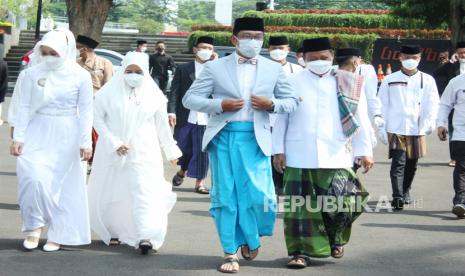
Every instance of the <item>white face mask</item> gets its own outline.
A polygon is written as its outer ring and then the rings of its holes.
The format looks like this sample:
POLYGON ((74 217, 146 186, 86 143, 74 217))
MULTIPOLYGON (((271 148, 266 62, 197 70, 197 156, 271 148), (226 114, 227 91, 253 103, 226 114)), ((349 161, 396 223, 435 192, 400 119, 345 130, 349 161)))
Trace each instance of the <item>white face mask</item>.
POLYGON ((288 51, 287 51, 280 49, 276 49, 271 51, 270 50, 270 55, 273 60, 278 61, 282 61, 282 60, 286 59, 287 55, 288 55, 288 51))
POLYGON ((61 57, 49 56, 45 56, 44 55, 43 60, 49 69, 56 69, 58 68, 64 64, 64 59, 60 58, 61 57))
POLYGON ((145 52, 147 51, 147 47, 142 47, 141 46, 140 51, 144 53, 145 52))
POLYGON ((412 59, 406 59, 408 60, 404 60, 401 62, 403 67, 408 70, 413 70, 417 68, 419 64, 419 61, 412 59))
POLYGON ((465 64, 465 59, 458 58, 460 64, 465 64))
POLYGON ((246 57, 251 58, 253 58, 257 56, 260 52, 263 44, 263 40, 247 39, 243 39, 239 40, 239 44, 236 46, 240 53, 246 57))
POLYGON ((125 81, 130 87, 135 88, 139 87, 142 85, 144 77, 143 75, 135 73, 127 73, 129 74, 124 74, 124 79, 125 81))
POLYGON ((297 62, 299 62, 297 63, 303 67, 306 67, 306 63, 304 59, 302 58, 304 57, 299 57, 301 58, 298 58, 297 62))
POLYGON ((306 68, 313 72, 314 73, 320 75, 327 74, 325 73, 329 72, 332 67, 332 61, 328 60, 314 60, 316 61, 311 61, 306 64, 306 68))
POLYGON ((199 58, 203 61, 206 61, 210 59, 213 53, 213 51, 212 50, 204 49, 200 49, 196 54, 198 58, 199 58))

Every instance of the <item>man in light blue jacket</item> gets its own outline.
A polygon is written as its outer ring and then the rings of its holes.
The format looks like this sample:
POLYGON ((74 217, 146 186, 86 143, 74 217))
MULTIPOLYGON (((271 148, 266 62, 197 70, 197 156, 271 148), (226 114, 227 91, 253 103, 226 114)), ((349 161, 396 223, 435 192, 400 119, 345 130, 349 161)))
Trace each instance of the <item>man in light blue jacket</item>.
POLYGON ((224 252, 224 261, 219 270, 226 273, 239 272, 239 263, 236 253, 240 247, 243 258, 250 261, 257 256, 261 236, 272 236, 276 215, 276 198, 272 179, 270 159, 271 149, 270 113, 291 113, 297 108, 298 100, 286 77, 281 65, 259 55, 264 39, 264 24, 261 18, 240 18, 235 21, 231 42, 236 48, 235 53, 215 61, 208 63, 183 98, 183 104, 188 109, 210 114, 208 125, 203 138, 203 150, 208 151, 211 164, 212 184, 210 213, 214 219, 224 252))

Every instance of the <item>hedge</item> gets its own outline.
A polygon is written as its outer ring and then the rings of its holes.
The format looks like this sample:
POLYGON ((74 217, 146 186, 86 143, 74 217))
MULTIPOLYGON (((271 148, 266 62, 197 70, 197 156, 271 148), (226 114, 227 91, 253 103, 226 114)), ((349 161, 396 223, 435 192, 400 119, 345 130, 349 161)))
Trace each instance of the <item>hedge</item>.
POLYGON ((389 10, 373 9, 282 9, 280 10, 265 10, 266 13, 280 13, 303 14, 312 13, 315 14, 389 14, 390 12, 389 10))
MULTIPOLYGON (((288 37, 290 46, 294 51, 300 48, 304 39, 321 37, 325 36, 329 37, 334 48, 345 47, 351 46, 352 47, 357 47, 362 49, 363 57, 366 61, 371 61, 371 58, 375 40, 379 38, 378 36, 373 34, 363 35, 336 34, 314 33, 294 33, 279 32, 275 33, 266 33, 264 48, 268 48, 268 40, 269 36, 273 36, 284 35, 288 37)), ((214 38, 216 46, 232 46, 230 40, 231 36, 231 32, 216 32, 194 31, 189 37, 188 41, 189 49, 191 49, 198 37, 207 35, 214 38)))
MULTIPOLYGON (((383 38, 412 38, 435 39, 450 39, 451 35, 451 32, 446 30, 430 30, 408 29, 404 30, 398 29, 394 29, 390 30, 386 29, 365 29, 346 27, 304 27, 282 26, 266 26, 266 32, 277 32, 300 33, 318 33, 316 32, 339 34, 356 34, 360 35, 369 34, 375 34, 383 38)), ((194 25, 191 27, 192 31, 218 31, 231 32, 233 27, 217 24, 205 24, 203 25, 194 25)))
POLYGON ((426 28, 426 24, 422 20, 414 19, 408 19, 395 17, 387 14, 376 15, 368 14, 341 14, 337 15, 327 14, 288 14, 270 13, 255 11, 248 11, 243 14, 244 17, 256 17, 263 18, 266 26, 295 26, 318 27, 343 27, 366 28, 400 29, 422 29, 426 28))

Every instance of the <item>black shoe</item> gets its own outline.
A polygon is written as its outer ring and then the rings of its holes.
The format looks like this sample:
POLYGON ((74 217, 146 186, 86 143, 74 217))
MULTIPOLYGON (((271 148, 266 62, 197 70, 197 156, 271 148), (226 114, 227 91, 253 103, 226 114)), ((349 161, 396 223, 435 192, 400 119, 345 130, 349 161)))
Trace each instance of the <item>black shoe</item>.
POLYGON ((402 198, 394 198, 391 202, 391 206, 396 210, 403 210, 404 204, 404 202, 402 198))
POLYGON ((153 247, 153 246, 150 241, 144 240, 139 243, 139 247, 141 251, 142 256, 143 255, 147 255, 150 249, 151 251, 153 247))
POLYGON ((408 204, 406 205, 413 203, 413 201, 411 197, 410 198, 410 193, 408 193, 404 195, 404 204, 408 204))
POLYGON ((175 186, 179 186, 183 183, 184 179, 184 176, 181 176, 178 171, 173 178, 172 181, 172 185, 175 186))
POLYGON ((465 218, 465 205, 463 204, 457 204, 453 206, 452 213, 457 216, 457 218, 461 219, 465 218))

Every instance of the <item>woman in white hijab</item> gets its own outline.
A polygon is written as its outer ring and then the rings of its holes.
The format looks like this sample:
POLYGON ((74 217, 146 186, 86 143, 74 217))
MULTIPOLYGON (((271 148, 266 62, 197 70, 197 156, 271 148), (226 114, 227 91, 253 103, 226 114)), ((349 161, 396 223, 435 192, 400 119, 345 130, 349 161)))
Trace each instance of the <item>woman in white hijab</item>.
POLYGON ((124 58, 122 68, 95 96, 94 109, 94 127, 100 135, 94 156, 93 167, 89 182, 89 205, 91 228, 107 245, 115 245, 121 242, 140 249, 142 254, 147 254, 150 249, 158 250, 162 246, 167 230, 168 214, 176 202, 176 196, 171 190, 171 184, 165 180, 161 150, 172 164, 176 164, 177 160, 182 154, 173 138, 168 122, 167 111, 167 100, 149 74, 147 57, 145 53, 129 52, 124 58))
POLYGON ((18 109, 15 115, 13 141, 10 150, 12 155, 17 156, 18 196, 22 219, 22 231, 27 234, 23 244, 26 250, 37 249, 42 229, 48 226, 48 241, 43 247, 44 251, 58 251, 61 245, 81 245, 91 243, 87 204, 86 177, 81 165, 81 160, 90 158, 91 154, 92 100, 93 95, 90 75, 75 62, 76 51, 72 34, 64 31, 51 31, 44 36, 38 47, 42 62, 25 70, 22 76, 18 100, 18 109))
MULTIPOLYGON (((24 70, 22 70, 18 76, 12 95, 9 106, 8 111, 8 122, 11 128, 11 138, 13 138, 13 133, 19 107, 19 102, 21 90, 21 86, 23 82, 25 74, 27 69, 39 64, 43 61, 43 57, 41 56, 40 39, 35 45, 33 49, 33 53, 31 54, 30 61, 24 70)), ((66 29, 57 28, 57 32, 58 31, 64 32, 69 42, 71 40, 75 37, 72 32, 66 29)), ((72 47, 76 46, 75 40, 68 43, 68 57, 71 59, 76 59, 76 57, 72 57, 73 51, 72 47)))

